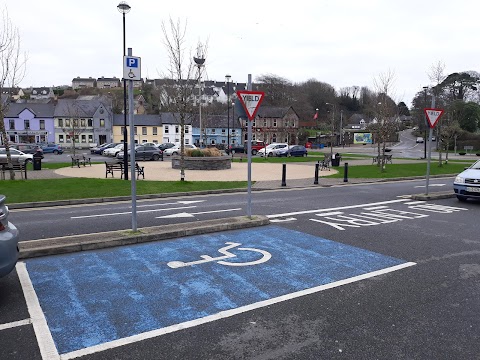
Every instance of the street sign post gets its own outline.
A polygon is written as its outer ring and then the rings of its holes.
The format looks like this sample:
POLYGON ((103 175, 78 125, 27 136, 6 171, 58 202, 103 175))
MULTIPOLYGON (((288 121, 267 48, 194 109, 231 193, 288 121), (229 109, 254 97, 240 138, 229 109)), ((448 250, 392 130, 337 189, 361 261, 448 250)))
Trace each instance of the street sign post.
POLYGON ((248 118, 247 135, 248 177, 248 187, 247 210, 247 216, 251 219, 252 214, 251 213, 251 157, 252 125, 252 121, 255 117, 262 102, 264 97, 264 92, 255 91, 251 91, 252 87, 251 74, 248 74, 248 78, 247 89, 246 91, 242 90, 237 91, 237 95, 240 101, 240 102, 246 113, 248 118))
MULTIPOLYGON (((433 108, 435 104, 433 97, 432 100, 432 108, 426 108, 424 110, 430 129, 429 128, 428 145, 427 171, 426 178, 426 195, 428 195, 429 191, 430 164, 431 162, 431 144, 433 133, 433 129, 436 125, 440 118, 443 114, 444 110, 438 109, 433 108)), ((423 140, 426 141, 426 139, 423 140)))

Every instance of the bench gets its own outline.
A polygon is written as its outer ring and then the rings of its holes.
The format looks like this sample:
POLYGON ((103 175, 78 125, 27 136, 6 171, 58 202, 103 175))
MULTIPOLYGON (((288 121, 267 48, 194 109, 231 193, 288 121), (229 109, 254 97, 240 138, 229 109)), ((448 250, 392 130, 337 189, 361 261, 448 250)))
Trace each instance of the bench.
POLYGON ((71 157, 72 163, 71 167, 78 166, 80 169, 80 165, 82 165, 85 167, 87 163, 91 166, 91 162, 90 157, 85 157, 85 155, 81 155, 83 156, 73 156, 71 157))
POLYGON ((119 162, 109 162, 105 161, 106 171, 106 179, 108 176, 108 174, 111 174, 113 179, 114 175, 114 172, 119 171, 121 176, 121 179, 123 179, 124 170, 123 163, 119 162))
POLYGON ((141 167, 137 164, 139 163, 135 163, 135 170, 137 174, 137 179, 139 179, 139 176, 142 175, 143 179, 145 179, 144 168, 142 165, 141 167))
MULTIPOLYGON (((385 154, 384 156, 383 154, 384 163, 389 163, 393 164, 392 157, 392 155, 389 155, 385 154)), ((372 164, 378 163, 380 158, 382 157, 377 155, 372 158, 372 164)))
POLYGON ((331 159, 330 155, 325 155, 323 160, 321 161, 320 162, 320 170, 329 170, 330 172, 330 163, 331 159))
MULTIPOLYGON (((27 178, 27 170, 26 163, 24 162, 12 161, 12 168, 14 172, 17 172, 21 174, 21 178, 26 180, 27 178)), ((2 162, 0 163, 1 173, 1 179, 4 180, 6 179, 6 174, 8 174, 10 170, 10 168, 6 162, 2 162)))

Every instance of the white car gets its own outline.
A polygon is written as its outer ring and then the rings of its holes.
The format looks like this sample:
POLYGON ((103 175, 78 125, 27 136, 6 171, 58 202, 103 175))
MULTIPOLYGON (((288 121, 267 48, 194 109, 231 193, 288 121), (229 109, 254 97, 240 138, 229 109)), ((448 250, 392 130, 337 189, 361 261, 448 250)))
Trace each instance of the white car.
MULTIPOLYGON (((12 161, 17 162, 17 161, 29 163, 27 162, 33 162, 33 154, 26 154, 21 151, 18 150, 13 148, 9 148, 12 161)), ((4 148, 0 148, 0 161, 6 161, 7 157, 6 149, 4 148)))
MULTIPOLYGON (((173 147, 166 149, 165 149, 163 154, 167 156, 176 155, 180 155, 181 151, 181 149, 180 144, 178 144, 173 147)), ((185 150, 188 149, 195 149, 198 148, 194 145, 189 144, 185 144, 184 146, 185 150)))
POLYGON ((121 151, 123 151, 123 143, 121 144, 119 144, 114 147, 106 149, 103 151, 103 155, 112 157, 116 157, 117 154, 121 151))
POLYGON ((286 143, 272 143, 261 149, 257 152, 257 156, 258 155, 261 157, 270 157, 275 155, 275 151, 284 148, 288 148, 288 144, 286 143))
POLYGON ((469 198, 480 199, 480 159, 473 164, 468 168, 467 168, 456 177, 453 185, 454 191, 459 201, 465 201, 469 198))

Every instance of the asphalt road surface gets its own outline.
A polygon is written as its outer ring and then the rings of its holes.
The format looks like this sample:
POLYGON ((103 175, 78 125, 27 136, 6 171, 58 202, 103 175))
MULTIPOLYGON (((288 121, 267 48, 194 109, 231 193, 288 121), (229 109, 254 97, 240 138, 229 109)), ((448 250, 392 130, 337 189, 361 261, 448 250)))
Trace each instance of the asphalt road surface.
MULTIPOLYGON (((477 359, 480 352, 479 332, 480 320, 480 242, 475 224, 480 210, 480 202, 461 203, 454 199, 420 202, 409 199, 408 194, 422 192, 422 181, 401 182, 300 190, 266 191, 253 194, 253 212, 267 215, 273 223, 268 226, 88 252, 32 259, 19 263, 16 271, 0 281, 0 359, 128 359, 477 359)), ((24 240, 45 236, 128 227, 129 214, 99 216, 95 215, 128 212, 128 203, 11 212, 11 220, 21 228, 24 240)), ((245 194, 228 194, 189 198, 190 204, 168 204, 182 199, 176 198, 142 202, 146 211, 138 216, 142 225, 202 220, 212 217, 238 215, 234 209, 244 207, 245 194)), ((451 180, 434 179, 433 183, 441 189, 451 187, 451 180)))

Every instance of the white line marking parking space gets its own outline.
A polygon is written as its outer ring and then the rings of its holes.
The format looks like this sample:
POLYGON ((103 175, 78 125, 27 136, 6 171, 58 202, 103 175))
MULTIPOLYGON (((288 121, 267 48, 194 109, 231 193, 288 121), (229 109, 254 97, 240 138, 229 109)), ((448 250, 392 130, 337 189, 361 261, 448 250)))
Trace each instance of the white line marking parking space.
POLYGON ((0 324, 0 331, 3 330, 21 326, 27 325, 31 324, 31 319, 26 319, 18 321, 2 324, 0 324))

